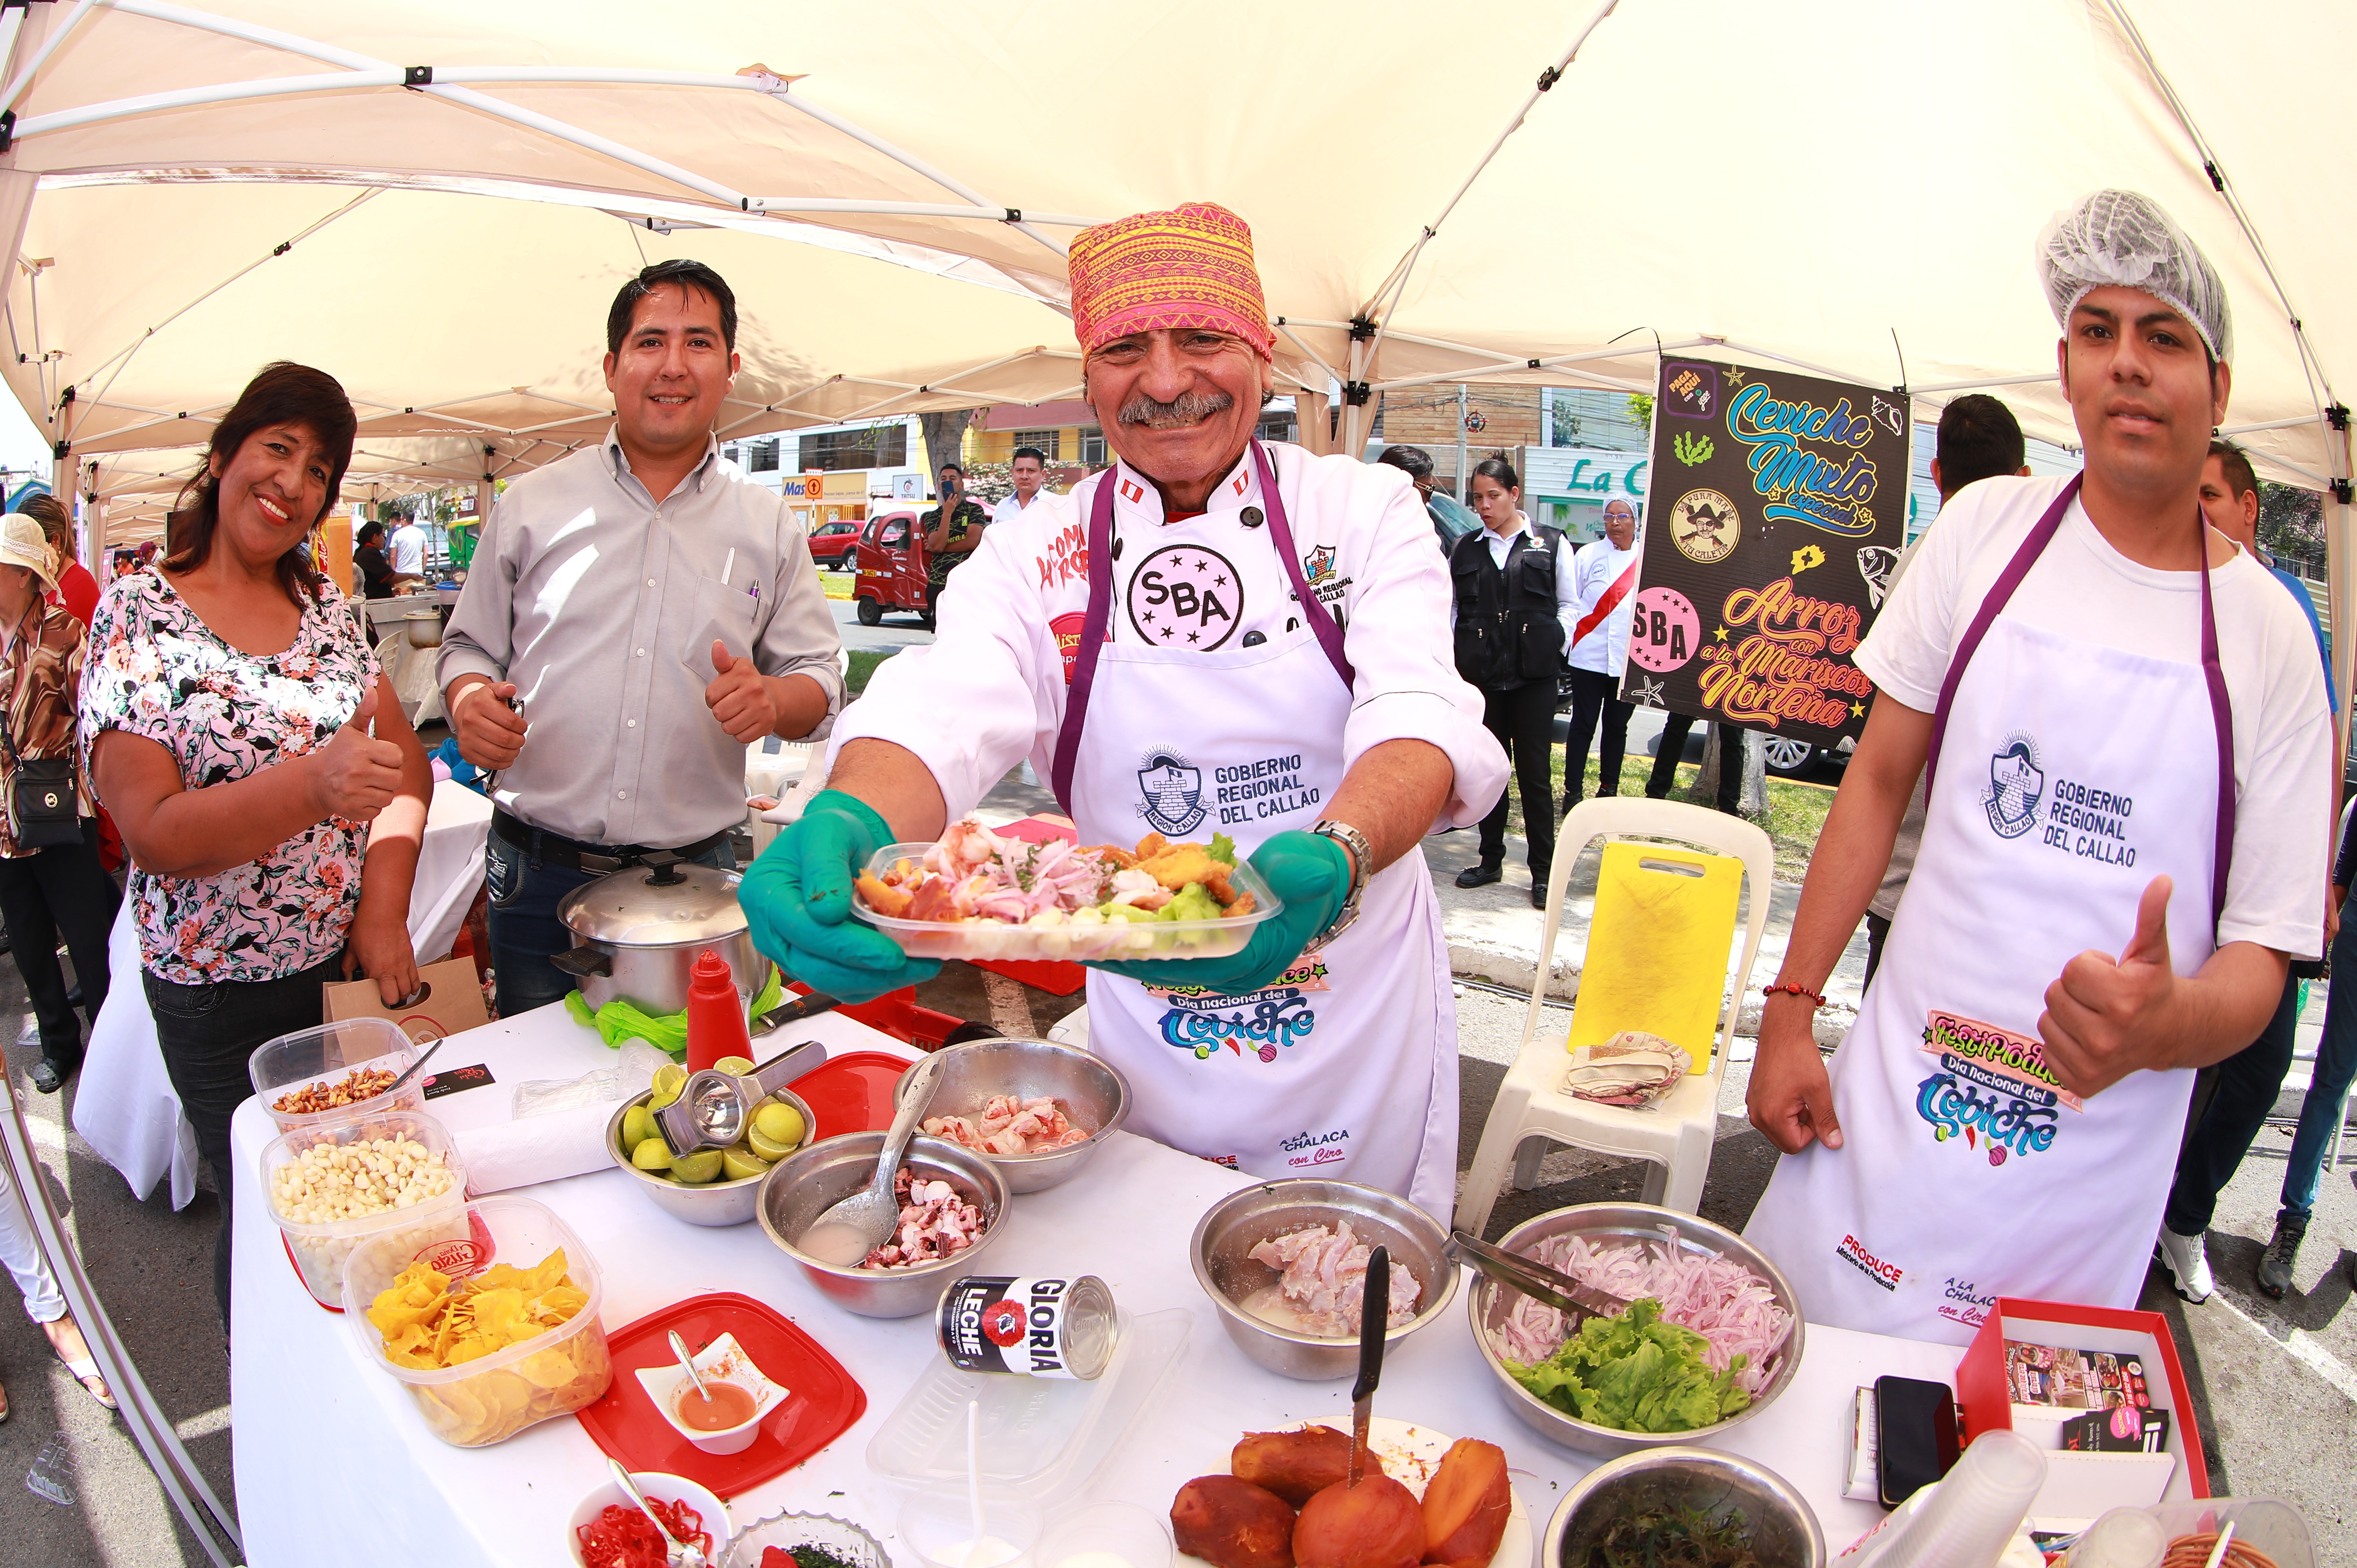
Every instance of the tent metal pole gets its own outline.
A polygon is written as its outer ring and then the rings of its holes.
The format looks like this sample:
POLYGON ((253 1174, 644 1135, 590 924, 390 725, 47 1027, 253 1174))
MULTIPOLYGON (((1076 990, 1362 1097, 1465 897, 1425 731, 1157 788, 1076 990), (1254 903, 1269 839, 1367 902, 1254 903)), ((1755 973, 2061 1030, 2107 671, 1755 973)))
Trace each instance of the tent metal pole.
POLYGON ((1284 317, 1276 317, 1272 323, 1275 329, 1305 357, 1330 380, 1338 383, 1343 379, 1323 359, 1291 329, 1284 317))
MULTIPOLYGON (((2220 427, 2213 434, 2221 437, 2229 437, 2240 435, 2322 425, 2329 431, 2329 424, 2318 415, 2312 414, 2293 418, 2220 427)), ((2333 443, 2328 435, 2327 446, 2329 451, 2333 443)))
POLYGON ((32 58, 0 93, 0 113, 13 109, 35 76, 56 50, 80 26, 94 8, 97 0, 80 0, 75 9, 60 23, 49 30, 38 48, 32 58))
POLYGON ((1873 378, 1861 376, 1778 353, 1741 344, 1730 339, 1721 339, 1720 346, 1728 351, 1777 361, 1816 373, 1836 381, 1870 386, 1878 384, 1873 378))
MULTIPOLYGON (((2344 756, 2356 706, 2352 704, 2352 683, 2357 683, 2357 614, 2352 614, 2352 579, 2357 579, 2357 564, 2351 560, 2352 510, 2342 487, 2328 487, 2325 495, 2329 616, 2333 630, 2331 650, 2341 708, 2337 714, 2336 756, 2344 756)), ((2327 444, 2336 478, 2345 486, 2353 473, 2350 417, 2344 410, 2338 428, 2328 433, 2327 444)), ((2335 1164, 2338 1156, 2338 1122, 2336 1118, 2335 1164)))
POLYGON ((57 1275, 61 1291, 141 1452, 187 1527, 217 1568, 230 1568, 242 1560, 242 1543, 232 1512, 221 1503, 188 1455, 129 1355, 57 1219, 12 1086, 0 1078, 0 1099, 5 1101, 0 1119, 0 1144, 16 1192, 5 1201, 22 1201, 29 1216, 36 1241, 57 1275))
MULTIPOLYGON (((742 209, 758 214, 784 213, 872 214, 952 218, 1002 222, 1008 209, 960 204, 883 201, 856 199, 833 199, 793 197, 748 197, 742 209)), ((1063 227, 1086 228, 1101 220, 1074 215, 1035 213, 1024 209, 1025 221, 1063 227)))

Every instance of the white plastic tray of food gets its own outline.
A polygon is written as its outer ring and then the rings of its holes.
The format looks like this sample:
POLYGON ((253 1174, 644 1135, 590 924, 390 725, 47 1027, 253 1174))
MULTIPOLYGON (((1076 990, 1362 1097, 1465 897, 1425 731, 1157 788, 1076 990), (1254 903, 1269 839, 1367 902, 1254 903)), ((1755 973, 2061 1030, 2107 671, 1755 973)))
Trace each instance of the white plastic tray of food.
MULTIPOLYGON (((1243 949, 1256 925, 1280 912, 1284 907, 1254 866, 1240 856, 1228 876, 1232 888, 1252 894, 1255 907, 1244 916, 1190 920, 1111 921, 1102 925, 1029 925, 973 916, 954 922, 889 918, 873 909, 855 891, 854 907, 859 918, 883 931, 913 958, 1070 961, 1204 959, 1232 956, 1243 949)), ((912 842, 886 845, 870 859, 866 873, 877 877, 904 859, 920 865, 933 843, 912 842)))
MULTIPOLYGON (((1428 1483, 1455 1438, 1426 1427, 1378 1415, 1371 1417, 1367 1444, 1386 1476, 1401 1484, 1421 1503, 1428 1483)), ((1489 1568, 1531 1568, 1536 1541, 1531 1516, 1518 1490, 1512 1490, 1510 1516, 1489 1568)), ((1346 1408, 1337 1416, 1258 1430, 1296 1431, 1321 1425, 1348 1435, 1352 1426, 1351 1412, 1346 1408)), ((1212 1568, 1206 1561, 1181 1552, 1175 1560, 1179 1568, 1212 1568)), ((1198 1474, 1226 1473, 1224 1455, 1214 1468, 1199 1469, 1198 1474)))
POLYGON ((966 1483, 965 1413, 968 1401, 979 1402, 981 1488, 992 1497, 1039 1506, 1062 1498, 1085 1483, 1121 1442, 1177 1364, 1192 1330, 1193 1314, 1186 1309, 1171 1309, 1121 1318, 1119 1337, 1104 1373, 1092 1381, 964 1371, 939 1355, 877 1432, 866 1452, 867 1466, 888 1483, 923 1491, 961 1491, 966 1483))

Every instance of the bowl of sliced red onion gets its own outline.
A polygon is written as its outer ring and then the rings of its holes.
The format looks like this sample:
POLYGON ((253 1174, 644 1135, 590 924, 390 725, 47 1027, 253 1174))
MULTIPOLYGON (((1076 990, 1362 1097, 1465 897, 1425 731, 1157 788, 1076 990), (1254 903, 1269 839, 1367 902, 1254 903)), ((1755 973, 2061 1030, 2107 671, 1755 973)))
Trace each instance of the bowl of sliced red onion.
POLYGON ((1643 1203, 1578 1205, 1540 1215, 1510 1230, 1495 1243, 1624 1300, 1658 1302, 1660 1320, 1701 1336, 1699 1378, 1713 1379, 1740 1408, 1706 1423, 1663 1431, 1635 1431, 1586 1420, 1532 1392, 1510 1368, 1547 1364, 1571 1337, 1564 1313, 1477 1274, 1468 1294, 1472 1334, 1511 1410, 1538 1435, 1583 1453, 1612 1456, 1657 1446, 1706 1442, 1758 1414, 1780 1395, 1798 1370, 1805 1327, 1796 1295, 1777 1267, 1738 1235, 1697 1216, 1643 1203))

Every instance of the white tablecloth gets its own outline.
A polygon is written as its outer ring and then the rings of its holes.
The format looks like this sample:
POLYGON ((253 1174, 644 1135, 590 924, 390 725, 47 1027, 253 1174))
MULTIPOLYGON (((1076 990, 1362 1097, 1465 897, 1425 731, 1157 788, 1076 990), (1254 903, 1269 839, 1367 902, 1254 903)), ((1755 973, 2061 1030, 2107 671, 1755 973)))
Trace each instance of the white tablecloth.
MULTIPOLYGON (((333 1559, 351 1564, 542 1564, 564 1562, 563 1527, 575 1503, 606 1477, 604 1456, 573 1418, 556 1418, 486 1450, 455 1450, 430 1435, 403 1387, 363 1361, 343 1318, 316 1306, 294 1274, 255 1184, 254 1165, 271 1130, 258 1105, 248 1102, 234 1127, 243 1192, 236 1209, 233 1413, 236 1496, 249 1563, 268 1568, 333 1559)), ((1086 1495, 1129 1500, 1162 1514, 1186 1478, 1223 1469, 1242 1432, 1348 1412, 1349 1382, 1295 1382, 1257 1369, 1231 1344, 1195 1283, 1185 1253, 1201 1210, 1246 1178, 1134 1136, 1116 1134, 1080 1176, 1051 1191, 1017 1197, 1008 1230, 981 1266, 1013 1275, 1098 1273, 1132 1315, 1178 1307, 1193 1313, 1194 1331, 1158 1405, 1108 1457, 1086 1495)), ((559 1212, 592 1251, 604 1276, 603 1323, 615 1330, 666 1305, 708 1291, 738 1291, 770 1303, 817 1339, 865 1388, 864 1417, 805 1464, 731 1500, 736 1527, 791 1506, 861 1521, 909 1568, 915 1568, 895 1534, 902 1496, 866 1469, 866 1445, 937 1353, 928 1316, 882 1322, 853 1316, 820 1298, 756 1224, 716 1230, 674 1222, 611 1170, 522 1189, 559 1212)), ((1770 1465, 1809 1498, 1835 1552, 1884 1517, 1874 1505, 1840 1500, 1844 1436, 1853 1389, 1883 1372, 1947 1380, 1960 1354, 1954 1348, 1812 1328, 1802 1373, 1778 1402, 1724 1444, 1770 1465)), ((1504 1447, 1538 1534, 1568 1485, 1595 1462, 1536 1438, 1506 1410, 1472 1341, 1461 1302, 1387 1356, 1377 1411, 1453 1435, 1480 1435, 1504 1447)), ((507 1115, 507 1086, 524 1078, 574 1076, 611 1059, 597 1039, 552 1006, 449 1039, 443 1060, 489 1065, 500 1085, 441 1098, 428 1109, 456 1127, 507 1115)), ((900 1048, 858 1023, 830 1014, 794 1027, 834 1050, 900 1048)))
MULTIPOLYGON (((184 1208, 194 1195, 198 1150, 167 1073, 140 976, 141 961, 133 908, 126 898, 112 929, 109 948, 111 983, 106 1004, 93 1022, 73 1101, 73 1126, 124 1176, 142 1201, 168 1170, 173 1208, 184 1208)), ((421 846, 408 918, 411 938, 421 962, 448 954, 482 879, 492 807, 482 796, 453 781, 436 783, 421 846)))

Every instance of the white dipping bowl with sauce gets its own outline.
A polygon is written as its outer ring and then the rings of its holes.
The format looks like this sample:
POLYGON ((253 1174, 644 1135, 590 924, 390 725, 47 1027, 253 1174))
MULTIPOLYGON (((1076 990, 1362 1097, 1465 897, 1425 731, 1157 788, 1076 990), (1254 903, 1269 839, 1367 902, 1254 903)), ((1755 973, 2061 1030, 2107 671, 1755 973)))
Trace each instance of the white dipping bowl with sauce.
POLYGON ((1260 1243, 1313 1226, 1335 1227, 1347 1220, 1357 1240, 1387 1248, 1393 1270, 1406 1269, 1421 1286, 1415 1315, 1408 1323, 1386 1330, 1386 1352, 1440 1316, 1457 1294, 1458 1270, 1447 1255, 1447 1232, 1433 1218, 1402 1197, 1355 1183, 1303 1178, 1265 1182, 1237 1191, 1211 1207, 1197 1223, 1189 1252, 1198 1283, 1212 1302, 1230 1337, 1252 1361, 1280 1375, 1310 1381, 1354 1377, 1358 1362, 1358 1336, 1325 1337, 1290 1329, 1246 1309, 1243 1303, 1279 1282, 1280 1271, 1248 1255, 1260 1243))

